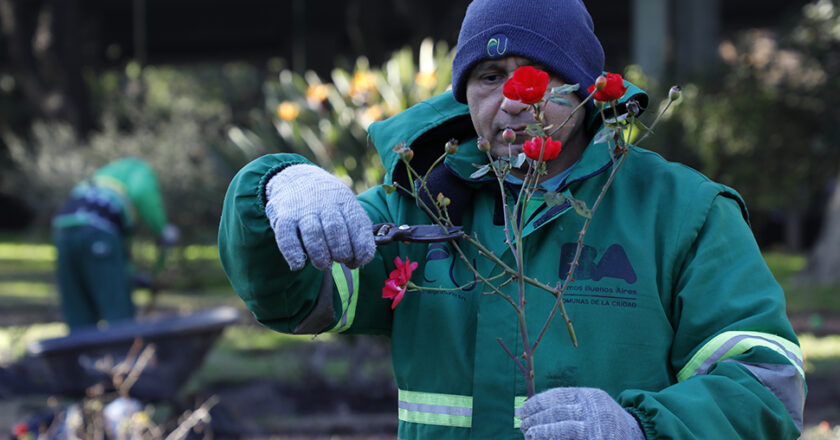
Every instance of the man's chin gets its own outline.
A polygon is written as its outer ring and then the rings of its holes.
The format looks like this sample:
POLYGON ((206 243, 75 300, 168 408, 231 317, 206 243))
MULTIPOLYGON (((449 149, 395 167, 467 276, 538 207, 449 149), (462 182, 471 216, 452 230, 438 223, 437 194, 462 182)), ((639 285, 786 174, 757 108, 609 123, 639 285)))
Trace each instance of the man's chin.
POLYGON ((521 144, 513 144, 509 145, 498 145, 492 147, 491 153, 494 158, 506 157, 511 156, 515 156, 523 151, 521 144))

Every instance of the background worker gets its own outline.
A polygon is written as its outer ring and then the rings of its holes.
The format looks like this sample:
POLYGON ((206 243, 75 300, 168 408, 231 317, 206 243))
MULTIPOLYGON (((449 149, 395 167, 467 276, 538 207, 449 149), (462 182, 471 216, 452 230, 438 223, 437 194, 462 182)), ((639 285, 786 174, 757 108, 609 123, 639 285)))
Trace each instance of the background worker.
MULTIPOLYGON (((139 220, 146 224, 162 246, 172 246, 180 236, 177 227, 167 224, 166 213, 155 172, 146 162, 138 158, 129 157, 114 161, 97 170, 91 177, 77 184, 72 190, 67 200, 53 219, 54 242, 58 252, 56 273, 62 313, 67 324, 71 329, 96 324, 101 320, 112 322, 134 318, 135 310, 131 295, 135 282, 148 287, 153 281, 147 276, 135 270, 130 255, 130 239, 139 220)), ((156 270, 162 267, 164 254, 161 248, 156 270)))
MULTIPOLYGON (((574 348, 562 323, 551 325, 534 358, 537 394, 526 400, 525 380, 498 342, 499 338, 515 353, 523 353, 516 312, 499 294, 485 295, 453 247, 443 244, 396 243, 375 247, 372 223, 428 224, 430 218, 406 195, 377 186, 357 196, 336 177, 294 154, 265 155, 245 166, 232 180, 225 201, 219 234, 220 258, 234 288, 261 323, 286 333, 348 332, 389 335, 399 402, 399 439, 583 439, 796 438, 801 430, 805 388, 801 352, 785 311, 783 293, 767 267, 750 231, 744 202, 734 190, 646 150, 634 146, 602 201, 586 235, 582 260, 571 286, 580 288, 566 306, 581 344, 574 348), (383 284, 403 263, 397 256, 418 264, 412 281, 420 290, 405 292, 396 308, 383 295, 383 284)), ((470 4, 462 24, 453 65, 452 90, 369 127, 370 138, 385 165, 385 183, 409 187, 405 169, 393 147, 404 141, 415 153, 411 163, 421 175, 452 137, 461 144, 430 179, 430 193, 450 197, 449 213, 468 235, 479 237, 498 258, 515 268, 499 214, 500 187, 494 176, 471 178, 476 166, 488 161, 478 149, 476 136, 489 140, 492 156, 521 153, 533 115, 523 103, 505 97, 502 86, 521 65, 532 65, 550 73, 549 88, 565 84, 581 85, 570 107, 545 103, 546 123, 561 123, 603 71, 605 57, 588 12, 580 0, 475 0, 470 4), (517 133, 511 147, 502 135, 507 127, 517 133)), ((614 161, 609 145, 592 141, 602 122, 591 106, 552 136, 564 146, 558 157, 548 162, 543 186, 592 204, 608 179, 614 161)), ((565 278, 583 220, 572 208, 543 204, 528 212, 524 236, 526 274, 551 285, 565 278)), ((528 334, 537 334, 556 299, 527 286, 528 334)), ((465 256, 487 280, 500 269, 471 246, 463 245, 465 256)), ((632 87, 622 98, 646 102, 646 94, 632 87)), ((499 288, 514 299, 516 282, 499 288)))

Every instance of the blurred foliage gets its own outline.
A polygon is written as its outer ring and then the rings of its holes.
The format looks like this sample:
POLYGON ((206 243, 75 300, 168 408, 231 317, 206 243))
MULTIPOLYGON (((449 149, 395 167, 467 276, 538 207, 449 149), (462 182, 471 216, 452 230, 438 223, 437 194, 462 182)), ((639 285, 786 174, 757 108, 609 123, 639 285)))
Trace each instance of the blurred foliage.
POLYGON ((367 127, 372 122, 389 117, 421 101, 446 90, 451 80, 451 64, 454 51, 449 50, 445 42, 436 43, 428 39, 421 43, 416 63, 412 49, 407 47, 397 52, 379 68, 371 67, 365 57, 358 58, 352 70, 333 69, 329 82, 310 70, 302 75, 286 69, 281 71, 276 80, 267 81, 262 88, 265 94, 264 112, 250 112, 251 119, 246 126, 232 127, 227 136, 238 149, 226 155, 233 167, 238 167, 262 153, 275 152, 292 152, 300 154, 340 177, 358 192, 381 182, 383 172, 378 156, 367 140, 367 127))
POLYGON ((734 187, 742 194, 752 209, 762 210, 819 208, 840 163, 840 118, 835 110, 840 102, 840 83, 831 78, 840 70, 840 6, 835 0, 819 0, 804 7, 801 15, 788 27, 777 30, 752 30, 742 33, 737 39, 721 43, 720 53, 725 63, 724 69, 713 77, 683 86, 683 100, 678 110, 669 115, 667 144, 657 148, 671 159, 691 164, 713 179, 734 187))
POLYGON ((223 130, 233 122, 232 102, 237 102, 252 94, 246 86, 251 83, 250 89, 258 90, 260 74, 253 68, 243 70, 236 65, 179 67, 142 67, 130 63, 123 71, 105 73, 89 79, 97 96, 96 104, 102 107, 102 129, 85 139, 78 138, 69 126, 61 123, 35 122, 28 137, 21 137, 5 130, 2 135, 16 164, 16 178, 4 180, 2 191, 19 195, 36 210, 36 229, 46 230, 51 217, 76 182, 91 175, 97 168, 120 157, 136 156, 146 159, 157 172, 170 221, 180 226, 187 241, 215 242, 215 230, 227 181, 224 177, 224 163, 215 159, 213 152, 213 143, 223 142, 223 130))
MULTIPOLYGON (((183 66, 143 66, 131 63, 121 70, 87 74, 97 110, 102 115, 101 130, 82 140, 65 124, 36 122, 26 136, 0 126, 0 140, 8 146, 18 172, 14 178, 0 179, 0 192, 18 194, 37 210, 37 226, 46 233, 49 220, 73 184, 111 160, 132 154, 149 160, 159 173, 171 221, 181 226, 186 242, 214 242, 224 194, 231 177, 246 163, 265 153, 298 153, 339 176, 357 192, 379 183, 383 172, 375 151, 368 143, 366 129, 372 121, 384 119, 449 87, 453 49, 426 39, 415 53, 410 46, 396 52, 382 66, 373 66, 362 56, 351 67, 334 69, 328 79, 310 71, 300 73, 289 70, 282 60, 271 60, 264 66, 236 63, 183 66)), ((818 0, 804 8, 801 15, 784 29, 746 32, 720 46, 725 65, 714 79, 685 84, 682 101, 644 146, 662 152, 667 158, 689 164, 715 180, 734 186, 745 198, 754 214, 786 210, 819 211, 840 163, 838 107, 840 103, 840 83, 830 79, 840 68, 840 9, 835 0, 818 0)), ((651 102, 663 102, 665 88, 647 78, 635 65, 625 70, 625 77, 652 93, 651 102)), ((645 117, 655 116, 657 108, 650 108, 645 117)))
POLYGON ((36 210, 35 230, 46 236, 50 218, 74 184, 101 166, 119 157, 136 156, 148 160, 158 174, 170 221, 181 227, 185 242, 215 243, 222 202, 229 180, 246 163, 265 153, 298 153, 338 175, 359 191, 380 182, 382 171, 375 149, 368 147, 366 130, 369 123, 392 115, 447 88, 450 81, 449 67, 453 53, 445 43, 422 42, 416 62, 411 48, 399 50, 381 67, 370 67, 365 57, 358 58, 352 70, 334 69, 330 82, 309 71, 301 75, 284 68, 283 60, 272 60, 262 69, 246 63, 186 66, 142 66, 132 62, 120 70, 88 75, 96 106, 102 116, 102 129, 83 140, 67 125, 54 122, 35 122, 26 136, 0 127, 0 139, 7 144, 15 165, 14 178, 0 180, 0 192, 17 194, 36 210))
POLYGON ((68 332, 67 327, 62 323, 45 323, 20 326, 0 327, 0 366, 4 366, 15 360, 23 357, 26 353, 27 346, 39 340, 66 336, 68 332))
POLYGON ((796 275, 802 271, 807 263, 807 258, 802 254, 798 254, 782 252, 764 252, 763 255, 766 263, 776 279, 783 286, 788 313, 835 313, 840 312, 840 297, 838 293, 840 286, 833 284, 818 284, 804 283, 796 279, 796 275))

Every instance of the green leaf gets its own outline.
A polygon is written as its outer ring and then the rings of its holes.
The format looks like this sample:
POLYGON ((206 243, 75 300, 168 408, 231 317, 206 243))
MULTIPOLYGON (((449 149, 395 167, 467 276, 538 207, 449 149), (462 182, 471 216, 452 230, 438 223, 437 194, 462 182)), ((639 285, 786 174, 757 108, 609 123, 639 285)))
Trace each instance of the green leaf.
POLYGON ((597 144, 607 142, 614 137, 616 129, 613 127, 605 126, 594 136, 593 140, 593 144, 597 144))
POLYGON ((506 157, 501 160, 496 160, 492 162, 492 168, 496 175, 503 175, 507 173, 510 168, 510 158, 506 157))
POLYGON ((477 170, 470 175, 470 178, 475 179, 479 178, 483 176, 489 172, 491 168, 489 164, 486 164, 482 166, 477 170))
POLYGON ((396 186, 383 184, 382 186, 387 194, 390 194, 396 191, 396 186))
POLYGON ((554 96, 552 96, 548 99, 552 102, 562 106, 572 106, 572 103, 568 99, 560 97, 554 96))
POLYGON ((526 133, 534 137, 543 137, 546 135, 541 125, 539 124, 529 124, 526 128, 526 133))
POLYGON ((568 197, 568 199, 576 212, 580 216, 588 219, 592 219, 592 213, 590 209, 589 209, 584 201, 568 197))
POLYGON ((575 92, 580 89, 579 84, 567 84, 562 86, 551 88, 551 95, 567 94, 575 92))
POLYGON ((515 168, 519 168, 525 163, 526 157, 525 153, 523 152, 524 153, 519 153, 512 162, 512 167, 515 168))
POLYGON ((546 191, 545 196, 545 203, 550 207, 559 206, 566 202, 568 197, 564 194, 552 191, 546 191))
POLYGON ((608 118, 603 121, 607 124, 616 124, 624 121, 630 116, 629 113, 626 113, 621 115, 616 118, 608 118))

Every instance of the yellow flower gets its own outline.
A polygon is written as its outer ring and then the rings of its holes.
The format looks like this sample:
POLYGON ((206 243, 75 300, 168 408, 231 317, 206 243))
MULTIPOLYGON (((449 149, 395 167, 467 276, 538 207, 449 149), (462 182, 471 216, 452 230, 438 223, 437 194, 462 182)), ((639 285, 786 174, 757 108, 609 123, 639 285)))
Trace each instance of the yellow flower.
POLYGON ((359 97, 360 95, 364 95, 368 92, 374 89, 376 77, 372 72, 356 72, 351 83, 350 94, 353 97, 359 97))
POLYGON ((436 83, 436 74, 433 72, 418 72, 415 76, 414 81, 418 86, 431 89, 431 88, 435 87, 436 83))
POLYGON ((320 103, 327 99, 329 90, 327 86, 323 84, 312 84, 307 87, 306 96, 307 100, 309 100, 313 102, 320 103))
POLYGON ((148 414, 144 411, 141 411, 134 414, 133 414, 131 419, 133 423, 141 425, 145 425, 150 424, 151 420, 148 414))
POLYGON ((277 113, 280 118, 285 121, 293 121, 299 116, 300 110, 297 104, 293 102, 288 101, 284 101, 278 105, 277 109, 277 113))
POLYGON ((382 119, 383 115, 382 108, 378 105, 374 105, 367 108, 364 112, 364 119, 370 121, 376 121, 382 119))

